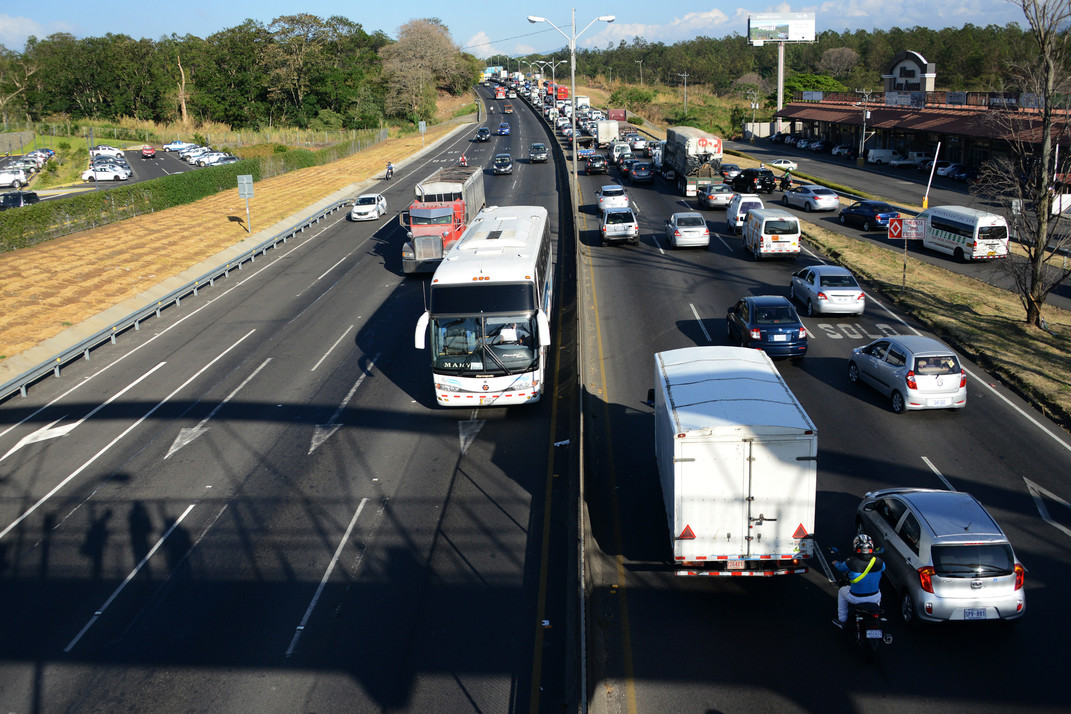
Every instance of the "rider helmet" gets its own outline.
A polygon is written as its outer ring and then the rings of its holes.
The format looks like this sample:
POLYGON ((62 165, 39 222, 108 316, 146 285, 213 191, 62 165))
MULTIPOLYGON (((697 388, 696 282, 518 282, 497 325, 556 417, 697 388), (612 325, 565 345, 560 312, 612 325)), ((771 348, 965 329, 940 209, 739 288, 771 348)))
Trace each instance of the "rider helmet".
POLYGON ((853 541, 853 548, 856 554, 863 555, 869 555, 873 553, 874 549, 874 543, 870 536, 863 534, 858 534, 853 541))

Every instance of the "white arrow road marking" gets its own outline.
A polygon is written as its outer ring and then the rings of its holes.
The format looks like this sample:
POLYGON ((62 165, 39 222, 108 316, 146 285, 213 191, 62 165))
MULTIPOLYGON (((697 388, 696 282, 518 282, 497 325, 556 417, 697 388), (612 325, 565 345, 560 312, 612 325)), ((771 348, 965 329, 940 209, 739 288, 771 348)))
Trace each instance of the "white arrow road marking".
POLYGON ((380 355, 378 353, 370 362, 366 371, 361 375, 336 409, 327 423, 315 427, 308 454, 310 454, 341 428, 341 424, 336 423, 338 418, 364 380, 371 372, 380 355))
POLYGON ((256 331, 253 329, 209 362, 159 402, 90 458, 61 481, 17 518, 0 532, 0 541, 4 538, 24 520, 44 504, 121 440, 132 431, 139 426, 162 406, 172 399, 175 395, 185 388, 213 365, 256 331))
POLYGON ((250 381, 265 367, 269 364, 272 358, 268 358, 259 366, 206 416, 202 421, 192 428, 182 428, 164 458, 168 458, 173 454, 209 430, 206 425, 224 405, 228 403, 250 381))
POLYGON ((1043 495, 1059 503, 1068 508, 1071 508, 1071 503, 1070 503, 1044 488, 1028 479, 1024 478, 1025 483, 1035 502, 1035 504, 1043 521, 1056 528, 1071 538, 1071 529, 1055 521, 1051 516, 1044 502, 1041 497, 1043 495))
POLYGON ((1 462, 23 446, 52 438, 61 437, 69 433, 103 408, 124 394, 149 376, 166 363, 161 362, 136 380, 88 413, 76 422, 72 424, 54 428, 55 424, 62 420, 66 415, 46 426, 26 436, 0 458, 1 462))

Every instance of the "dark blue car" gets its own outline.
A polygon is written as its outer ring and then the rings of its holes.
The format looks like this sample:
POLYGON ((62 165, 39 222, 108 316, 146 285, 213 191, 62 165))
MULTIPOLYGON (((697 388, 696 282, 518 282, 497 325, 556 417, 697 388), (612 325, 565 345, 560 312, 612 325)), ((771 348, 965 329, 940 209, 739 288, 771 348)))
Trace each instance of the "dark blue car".
POLYGON ((797 359, 803 357, 807 350, 807 331, 791 302, 784 296, 753 296, 742 298, 727 311, 727 336, 744 347, 762 349, 771 357, 788 357, 797 359))
POLYGON ((510 135, 510 125, 507 123, 501 123, 498 128, 497 135, 510 135))
POLYGON ((852 204, 842 209, 839 215, 839 220, 842 225, 854 225, 860 227, 867 232, 878 229, 888 230, 889 219, 900 217, 899 211, 891 205, 880 201, 864 200, 852 204))

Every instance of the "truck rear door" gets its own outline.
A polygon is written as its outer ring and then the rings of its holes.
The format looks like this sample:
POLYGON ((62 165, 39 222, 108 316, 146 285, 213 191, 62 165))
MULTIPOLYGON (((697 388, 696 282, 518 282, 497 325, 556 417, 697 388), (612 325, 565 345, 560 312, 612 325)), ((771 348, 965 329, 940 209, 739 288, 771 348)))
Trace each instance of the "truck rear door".
POLYGON ((678 479, 675 508, 676 518, 674 529, 675 556, 688 561, 707 559, 720 555, 740 556, 747 550, 747 509, 744 501, 748 476, 746 458, 750 447, 744 442, 708 442, 688 440, 680 444, 680 455, 677 463, 678 479))
POLYGON ((747 511, 749 537, 747 555, 754 556, 774 554, 791 555, 800 544, 794 536, 801 527, 808 536, 814 531, 815 479, 815 465, 810 453, 810 442, 803 440, 757 440, 750 441, 747 511))

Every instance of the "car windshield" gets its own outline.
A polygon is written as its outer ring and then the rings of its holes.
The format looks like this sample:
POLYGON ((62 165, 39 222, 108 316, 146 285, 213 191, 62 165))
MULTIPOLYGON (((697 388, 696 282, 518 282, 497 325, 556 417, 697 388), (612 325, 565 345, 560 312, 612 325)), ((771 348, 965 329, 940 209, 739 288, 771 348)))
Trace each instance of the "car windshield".
POLYGON ((1014 569, 1014 556, 1011 546, 1005 543, 996 544, 974 544, 933 546, 931 550, 935 572, 939 577, 970 578, 986 575, 993 576, 1011 574, 1014 569))
POLYGON ((799 232, 799 227, 797 222, 793 219, 774 219, 766 222, 765 227, 766 233, 773 235, 784 235, 793 234, 799 232))
POLYGON ((496 156, 494 160, 494 164, 506 164, 510 163, 510 158, 503 156, 496 156))
POLYGON ((357 205, 375 205, 377 201, 376 197, 372 196, 360 196, 357 200, 357 205))
POLYGON ((682 227, 700 227, 705 225, 705 220, 700 216, 680 216, 677 220, 677 226, 682 227))
POLYGON ((531 151, 536 152, 542 151, 546 151, 546 147, 544 145, 540 144, 535 144, 531 146, 531 151))
POLYGON ((616 225, 634 222, 634 218, 631 212, 627 211, 623 211, 619 212, 610 212, 606 214, 606 225, 616 225))
POLYGON ((820 277, 820 285, 823 287, 844 287, 849 288, 858 287, 856 280, 850 275, 824 275, 820 277))
POLYGON ((954 355, 941 355, 943 356, 921 357, 915 358, 914 369, 915 373, 919 375, 951 375, 960 374, 961 370, 954 355))
POLYGON ((760 325, 794 323, 798 321, 796 316, 790 307, 786 306, 769 306, 757 307, 755 311, 755 322, 760 325))

